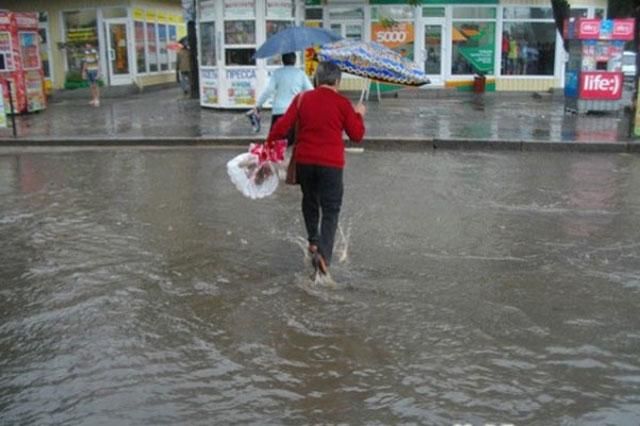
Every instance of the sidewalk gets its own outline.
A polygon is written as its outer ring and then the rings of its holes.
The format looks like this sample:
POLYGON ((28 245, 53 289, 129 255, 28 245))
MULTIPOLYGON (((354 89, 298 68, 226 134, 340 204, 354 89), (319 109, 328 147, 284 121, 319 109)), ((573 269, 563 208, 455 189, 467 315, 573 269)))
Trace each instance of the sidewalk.
MULTIPOLYGON (((630 151, 640 152, 640 144, 628 139, 629 119, 627 113, 575 115, 564 113, 562 96, 545 93, 541 94, 500 92, 477 95, 465 93, 434 91, 415 96, 417 92, 409 90, 400 93, 398 98, 385 97, 380 104, 374 100, 367 103, 368 113, 366 118, 368 149, 386 148, 392 145, 396 148, 487 148, 522 150, 630 151)), ((25 145, 116 145, 243 144, 264 138, 270 121, 269 112, 263 114, 263 130, 257 135, 253 134, 243 111, 218 110, 201 108, 197 100, 185 99, 177 87, 164 90, 118 98, 105 98, 99 108, 90 107, 86 99, 52 99, 48 109, 40 113, 17 117, 18 140, 11 137, 11 129, 0 129, 0 145, 8 146, 25 145)))

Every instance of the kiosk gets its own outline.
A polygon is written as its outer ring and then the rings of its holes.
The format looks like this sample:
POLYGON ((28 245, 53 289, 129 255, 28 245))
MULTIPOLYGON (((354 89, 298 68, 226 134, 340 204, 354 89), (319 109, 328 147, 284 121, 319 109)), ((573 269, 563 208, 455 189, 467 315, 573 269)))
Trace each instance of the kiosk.
POLYGON ((576 19, 568 21, 565 27, 565 36, 569 41, 569 60, 566 68, 565 91, 565 107, 567 111, 582 113, 593 111, 617 111, 623 108, 622 96, 624 83, 624 77, 622 71, 622 60, 625 41, 634 40, 635 19, 606 20, 592 19, 576 19))
POLYGON ((38 13, 16 13, 4 11, 0 11, 0 85, 2 83, 5 100, 4 104, 9 105, 8 97, 12 96, 15 114, 43 110, 46 106, 46 100, 44 90, 44 76, 40 54, 38 19, 38 13), (12 92, 8 91, 10 85, 12 92))

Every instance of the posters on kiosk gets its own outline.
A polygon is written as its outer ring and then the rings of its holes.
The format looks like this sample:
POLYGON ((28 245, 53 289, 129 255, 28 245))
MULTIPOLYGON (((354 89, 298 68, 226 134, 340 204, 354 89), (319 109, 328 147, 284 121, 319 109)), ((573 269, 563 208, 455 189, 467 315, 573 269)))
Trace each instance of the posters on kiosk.
POLYGON ((4 105, 3 84, 0 84, 0 128, 6 128, 7 126, 6 112, 4 106, 4 105))

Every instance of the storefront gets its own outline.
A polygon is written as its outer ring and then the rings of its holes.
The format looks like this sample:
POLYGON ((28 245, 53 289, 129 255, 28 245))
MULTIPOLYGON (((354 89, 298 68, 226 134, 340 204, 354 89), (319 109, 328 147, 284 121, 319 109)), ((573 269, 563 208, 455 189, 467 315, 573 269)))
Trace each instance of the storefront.
MULTIPOLYGON (((330 29, 348 39, 379 42, 399 52, 410 60, 422 65, 434 84, 424 88, 447 87, 463 90, 470 90, 474 75, 481 73, 487 76, 490 90, 537 91, 563 87, 565 56, 560 37, 557 33, 549 0, 423 0, 422 6, 413 7, 400 0, 197 0, 200 62, 201 102, 204 107, 247 108, 253 105, 270 74, 278 65, 274 60, 254 60, 255 50, 272 34, 290 25, 319 26, 330 29)), ((605 17, 608 0, 570 0, 573 17, 605 17)), ((344 90, 360 90, 366 82, 362 79, 346 75, 342 85, 344 90)))
POLYGON ((14 0, 3 0, 3 7, 16 11, 38 11, 40 16, 40 38, 41 54, 45 75, 51 87, 57 89, 83 87, 81 68, 86 44, 94 46, 99 51, 101 83, 111 86, 134 84, 141 87, 175 81, 176 56, 174 51, 168 49, 169 44, 186 36, 186 27, 183 20, 180 0, 36 0, 32 1, 14 0))

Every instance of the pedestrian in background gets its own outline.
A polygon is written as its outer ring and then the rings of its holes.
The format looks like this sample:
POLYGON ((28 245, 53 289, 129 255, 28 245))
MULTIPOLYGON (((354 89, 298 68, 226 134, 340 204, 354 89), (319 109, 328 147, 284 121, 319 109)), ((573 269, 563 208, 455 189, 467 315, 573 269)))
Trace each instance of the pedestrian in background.
POLYGON ((302 212, 308 236, 309 249, 314 267, 323 274, 327 274, 332 257, 334 240, 343 198, 343 171, 345 160, 343 135, 345 131, 351 140, 359 142, 363 139, 365 131, 364 120, 366 109, 361 103, 354 108, 349 100, 338 93, 341 75, 339 68, 332 62, 321 62, 316 71, 315 80, 317 87, 312 91, 300 93, 294 98, 286 112, 274 125, 268 136, 267 141, 281 140, 297 125, 296 147, 294 153, 297 164, 297 178, 302 190, 302 212))
MULTIPOLYGON (((271 130, 275 124, 285 113, 296 95, 302 92, 313 89, 313 87, 307 75, 301 70, 295 67, 296 57, 296 53, 287 53, 282 55, 282 60, 283 66, 273 72, 266 88, 257 101, 254 111, 257 114, 264 103, 273 97, 272 108, 271 130)), ((286 135, 290 146, 293 142, 293 132, 286 135)))
POLYGON ((83 54, 82 67, 82 78, 88 82, 90 89, 92 98, 89 104, 95 107, 100 106, 98 80, 99 76, 99 56, 97 51, 91 44, 87 43, 85 46, 85 50, 83 54))
POLYGON ((184 39, 180 41, 181 48, 177 51, 177 68, 178 78, 179 82, 184 94, 186 95, 191 93, 191 52, 186 41, 184 39))

